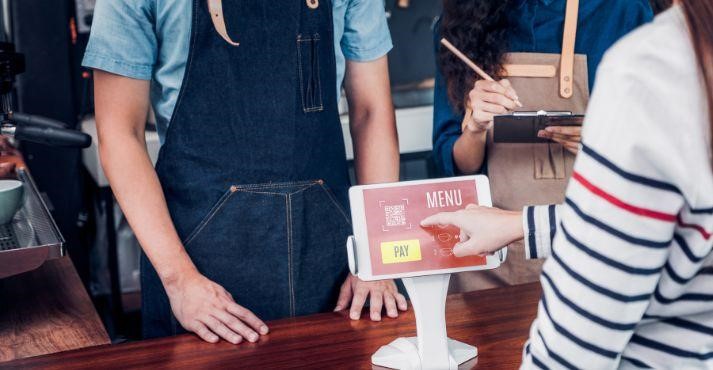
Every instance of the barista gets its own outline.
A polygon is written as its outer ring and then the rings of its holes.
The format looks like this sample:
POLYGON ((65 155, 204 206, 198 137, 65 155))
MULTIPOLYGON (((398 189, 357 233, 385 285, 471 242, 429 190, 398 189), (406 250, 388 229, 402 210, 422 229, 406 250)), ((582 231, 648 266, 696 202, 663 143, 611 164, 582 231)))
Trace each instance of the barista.
POLYGON ((273 4, 260 0, 222 2, 218 0, 170 1, 124 1, 99 0, 97 4, 91 37, 83 64, 95 69, 96 113, 102 163, 118 201, 142 246, 142 316, 144 337, 166 336, 188 329, 207 341, 254 342, 269 330, 262 321, 350 307, 352 319, 359 319, 364 302, 370 295, 370 318, 379 321, 383 309, 393 318, 407 305, 392 281, 366 283, 348 274, 344 244, 351 230, 347 198, 349 182, 337 102, 343 76, 349 104, 357 177, 360 183, 394 181, 398 179, 398 150, 385 54, 392 48, 383 8, 379 2, 304 0, 273 4), (144 134, 149 101, 153 104, 162 145, 155 170, 146 152, 144 134))
MULTIPOLYGON (((485 2, 446 0, 444 6, 444 13, 436 32, 436 40, 445 37, 492 76, 499 76, 503 80, 496 82, 483 81, 445 48, 439 49, 434 104, 434 151, 437 164, 445 175, 487 173, 490 179, 494 206, 519 211, 524 205, 562 203, 565 188, 580 141, 580 127, 552 127, 538 133, 540 137, 552 139, 550 144, 493 144, 492 137, 493 116, 514 111, 567 111, 584 114, 598 65, 606 49, 626 33, 653 17, 647 0, 588 0, 580 5, 578 0, 516 0, 485 2), (472 115, 464 117, 466 108, 472 109, 472 115)), ((452 285, 458 292, 537 281, 542 263, 526 262, 522 246, 511 248, 507 264, 496 270, 456 276, 452 285)))

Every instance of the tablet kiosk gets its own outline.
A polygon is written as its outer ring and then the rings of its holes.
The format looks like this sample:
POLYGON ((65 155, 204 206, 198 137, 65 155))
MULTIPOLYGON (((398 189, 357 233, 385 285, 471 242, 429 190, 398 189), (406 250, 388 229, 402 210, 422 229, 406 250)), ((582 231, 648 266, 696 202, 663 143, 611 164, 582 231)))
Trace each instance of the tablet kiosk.
POLYGON ((354 233, 347 242, 350 271, 365 281, 402 278, 416 316, 417 337, 396 339, 388 345, 382 347, 371 357, 374 365, 400 369, 456 369, 458 365, 477 356, 477 347, 446 338, 445 304, 450 274, 465 271, 473 271, 497 268, 506 259, 506 249, 487 257, 473 256, 458 258, 451 252, 460 239, 460 230, 452 226, 420 227, 420 221, 427 217, 440 212, 450 212, 463 209, 469 204, 491 206, 489 183, 486 176, 468 176, 461 177, 358 186, 352 187, 349 193, 354 233))

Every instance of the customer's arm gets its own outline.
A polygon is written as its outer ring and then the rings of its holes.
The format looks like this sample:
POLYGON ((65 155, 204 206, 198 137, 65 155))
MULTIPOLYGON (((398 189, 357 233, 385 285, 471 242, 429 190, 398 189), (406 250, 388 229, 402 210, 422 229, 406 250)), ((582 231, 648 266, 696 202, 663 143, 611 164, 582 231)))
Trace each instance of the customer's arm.
MULTIPOLYGON (((399 152, 393 105, 391 99, 387 57, 384 56, 376 60, 367 62, 347 61, 345 80, 345 90, 349 106, 350 130, 354 146, 354 158, 357 181, 361 184, 392 182, 399 180, 399 152)), ((393 280, 370 282, 361 281, 356 276, 350 275, 343 283, 335 310, 340 310, 350 307, 350 318, 359 319, 362 309, 368 297, 370 309, 370 318, 375 321, 381 320, 381 312, 385 307, 388 317, 398 317, 398 311, 407 309, 406 299, 399 293, 393 280)))
POLYGON ((159 180, 148 155, 145 140, 145 127, 149 104, 150 81, 134 79, 96 70, 94 74, 96 116, 101 162, 118 202, 126 216, 144 251, 155 268, 168 294, 174 314, 184 328, 195 333, 206 341, 215 342, 222 338, 232 343, 237 343, 244 339, 256 341, 259 333, 267 334, 267 326, 248 310, 235 303, 228 292, 199 273, 186 252, 173 225, 159 180))

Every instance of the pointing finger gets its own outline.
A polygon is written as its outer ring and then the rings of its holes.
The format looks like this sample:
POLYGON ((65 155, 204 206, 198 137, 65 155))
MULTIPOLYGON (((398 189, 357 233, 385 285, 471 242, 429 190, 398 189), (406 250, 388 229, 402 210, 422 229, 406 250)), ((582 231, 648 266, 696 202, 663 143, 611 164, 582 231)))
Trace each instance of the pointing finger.
POLYGON ((442 212, 437 214, 430 216, 421 221, 421 226, 427 227, 428 226, 449 225, 453 225, 455 222, 454 212, 442 212))

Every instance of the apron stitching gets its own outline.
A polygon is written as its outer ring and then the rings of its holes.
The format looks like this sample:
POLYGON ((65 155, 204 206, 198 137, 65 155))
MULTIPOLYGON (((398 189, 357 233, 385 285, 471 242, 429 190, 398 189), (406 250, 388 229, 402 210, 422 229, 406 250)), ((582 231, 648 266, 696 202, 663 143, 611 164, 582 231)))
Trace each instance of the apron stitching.
MULTIPOLYGON (((275 195, 284 196, 286 193, 271 192, 263 191, 239 190, 245 193, 258 194, 275 195)), ((287 194, 292 195, 298 194, 307 190, 313 187, 316 183, 311 184, 303 185, 303 187, 293 192, 287 193, 287 194)))
POLYGON ((295 317, 295 309, 294 284, 292 274, 292 222, 291 201, 291 197, 289 194, 285 196, 286 207, 287 225, 288 256, 288 280, 290 299, 290 316, 295 317))
POLYGON ((325 186, 324 184, 320 184, 320 185, 326 194, 333 204, 339 211, 342 215, 349 226, 351 226, 351 221, 349 217, 347 216, 346 212, 338 202, 332 194, 325 186))
POLYGON ((238 189, 258 189, 277 188, 293 186, 306 185, 310 185, 314 184, 318 182, 318 180, 311 180, 307 181, 300 181, 288 182, 274 183, 260 184, 238 185, 235 187, 238 189))
POLYGON ((253 194, 273 195, 276 196, 283 196, 286 194, 282 193, 272 192, 260 191, 242 190, 237 190, 244 193, 253 194))
POLYGON ((191 243, 200 232, 204 229, 227 202, 231 197, 237 190, 233 184, 227 192, 223 194, 216 204, 212 207, 206 216, 199 224, 193 232, 187 237, 183 243, 184 247, 191 243))
POLYGON ((303 40, 301 39, 302 35, 298 33, 297 40, 297 49, 298 61, 297 61, 299 73, 300 92, 300 96, 303 110, 307 109, 305 104, 304 89, 303 77, 302 62, 301 43, 303 40))

